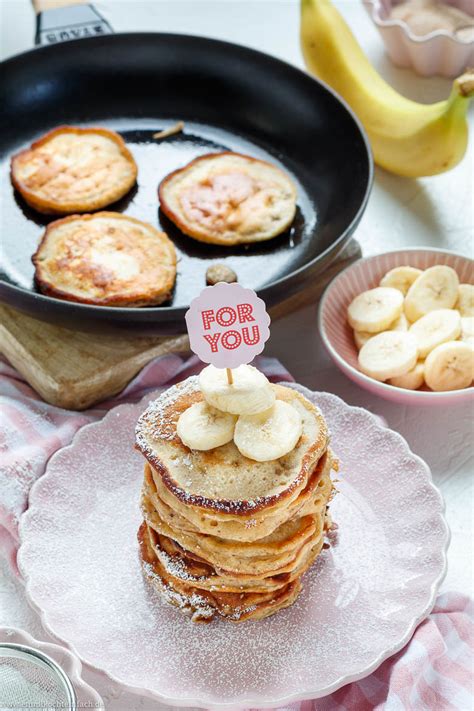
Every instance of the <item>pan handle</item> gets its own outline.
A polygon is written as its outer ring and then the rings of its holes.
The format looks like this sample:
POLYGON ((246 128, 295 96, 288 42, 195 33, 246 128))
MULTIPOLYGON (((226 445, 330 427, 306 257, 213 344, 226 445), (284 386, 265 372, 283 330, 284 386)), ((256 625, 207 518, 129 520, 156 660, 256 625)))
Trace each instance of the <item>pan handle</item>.
POLYGON ((62 7, 74 5, 85 4, 87 0, 31 0, 36 14, 47 10, 54 9, 62 7))
POLYGON ((36 14, 36 24, 35 45, 55 44, 60 42, 113 33, 112 27, 100 14, 93 5, 87 3, 87 0, 31 0, 36 14))

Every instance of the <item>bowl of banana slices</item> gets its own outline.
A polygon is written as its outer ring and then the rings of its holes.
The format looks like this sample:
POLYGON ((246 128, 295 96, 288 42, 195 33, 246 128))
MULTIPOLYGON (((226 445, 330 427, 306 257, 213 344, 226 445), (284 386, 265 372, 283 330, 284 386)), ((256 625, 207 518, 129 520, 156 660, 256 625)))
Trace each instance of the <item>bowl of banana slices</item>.
POLYGON ((451 252, 432 249, 413 248, 381 254, 359 260, 338 275, 326 289, 319 307, 319 329, 324 344, 335 363, 347 376, 364 388, 382 397, 405 404, 446 403, 474 398, 474 260, 451 252))

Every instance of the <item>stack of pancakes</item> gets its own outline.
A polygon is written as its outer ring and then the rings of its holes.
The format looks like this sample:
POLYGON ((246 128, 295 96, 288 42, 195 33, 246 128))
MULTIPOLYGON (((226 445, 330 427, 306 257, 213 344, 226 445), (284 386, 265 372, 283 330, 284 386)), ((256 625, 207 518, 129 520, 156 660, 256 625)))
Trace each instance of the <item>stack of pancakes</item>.
POLYGON ((232 442, 209 451, 191 450, 182 443, 176 432, 177 420, 184 410, 203 399, 196 376, 169 389, 148 407, 137 423, 137 447, 146 458, 141 504, 144 520, 138 534, 144 570, 147 576, 167 600, 191 615, 194 621, 208 621, 218 616, 237 622, 249 619, 262 619, 293 603, 301 589, 301 577, 320 553, 330 523, 327 506, 332 494, 331 470, 335 465, 328 443, 327 426, 319 410, 298 392, 286 387, 274 385, 276 397, 291 404, 302 416, 303 434, 293 451, 277 460, 257 462, 244 457, 232 442))

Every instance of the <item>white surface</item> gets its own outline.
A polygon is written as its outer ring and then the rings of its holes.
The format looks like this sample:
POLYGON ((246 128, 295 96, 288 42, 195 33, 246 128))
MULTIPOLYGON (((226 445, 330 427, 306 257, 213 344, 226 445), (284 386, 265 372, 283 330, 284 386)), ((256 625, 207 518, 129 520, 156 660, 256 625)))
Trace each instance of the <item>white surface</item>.
MULTIPOLYGON (((341 396, 349 403, 363 406, 384 416, 390 425, 405 437, 413 450, 427 461, 446 501, 448 522, 452 533, 448 574, 441 590, 453 589, 473 593, 473 484, 474 464, 472 407, 452 408, 445 411, 402 407, 388 403, 360 389, 338 372, 322 349, 316 330, 316 305, 275 323, 265 354, 278 356, 300 383, 314 389, 325 389, 341 396)), ((430 246, 450 249, 472 257, 474 252, 473 203, 474 152, 472 144, 462 164, 444 175, 419 180, 399 178, 378 169, 369 205, 356 235, 366 255, 406 246, 430 246)), ((302 67, 298 38, 298 4, 295 0, 110 0, 95 4, 117 31, 170 31, 211 36, 255 47, 302 67)), ((442 79, 420 79, 409 71, 395 69, 385 56, 381 40, 358 0, 337 2, 373 63, 399 91, 416 100, 429 102, 444 98, 449 93, 450 81, 442 79)), ((0 54, 2 58, 31 48, 34 31, 34 19, 28 0, 0 0, 0 54)), ((26 606, 20 585, 11 578, 5 563, 0 564, 0 624, 22 626, 31 633, 46 638, 35 615, 26 606)), ((158 707, 154 704, 123 693, 113 684, 91 675, 85 676, 103 695, 110 711, 133 711, 158 707)))

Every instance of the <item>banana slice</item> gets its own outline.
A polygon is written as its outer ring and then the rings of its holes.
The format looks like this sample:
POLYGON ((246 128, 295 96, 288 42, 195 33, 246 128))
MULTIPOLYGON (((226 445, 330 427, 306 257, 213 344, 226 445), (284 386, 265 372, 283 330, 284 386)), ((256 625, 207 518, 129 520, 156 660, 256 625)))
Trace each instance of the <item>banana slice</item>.
POLYGON ((460 341, 452 341, 437 346, 428 356, 425 362, 425 381, 430 388, 435 391, 447 391, 466 388, 471 385, 474 375, 474 351, 467 343, 460 341))
POLYGON ((463 317, 474 317, 474 285, 468 284, 459 284, 458 298, 456 306, 460 313, 463 317))
POLYGON ((355 343, 358 350, 360 350, 367 342, 371 338, 376 334, 366 332, 364 331, 360 331, 354 330, 353 334, 355 343))
POLYGON ((417 348, 415 338, 407 332, 393 331, 386 331, 372 337, 359 352, 359 365, 362 372, 377 380, 382 381, 406 374, 415 367, 417 359, 417 348))
POLYGON ((396 320, 402 311, 403 307, 403 296, 399 290, 391 288, 381 287, 377 287, 360 294, 352 301, 348 308, 348 321, 352 328, 357 331, 363 331, 371 333, 378 333, 390 328, 391 324, 396 320))
POLYGON ((425 358, 436 347, 442 343, 455 340, 461 335, 461 318, 457 310, 449 309, 438 309, 427 314, 416 321, 409 329, 409 333, 413 335, 417 341, 419 358, 425 358))
MULTIPOLYGON (((367 343, 369 339, 373 337, 376 334, 363 331, 354 331, 354 339, 356 346, 359 350, 367 343)), ((403 311, 399 316, 391 325, 387 330, 404 331, 408 331, 409 325, 408 321, 405 316, 403 311)))
POLYGON ((210 406, 205 402, 200 402, 191 406, 182 413, 177 422, 177 433, 183 443, 191 449, 205 451, 224 445, 233 439, 235 426, 237 418, 227 413, 223 413, 210 406))
POLYGON ((406 389, 415 390, 420 388, 424 383, 424 361, 418 361, 414 368, 403 375, 388 379, 388 381, 391 385, 406 389))
POLYGON ((418 277, 422 274, 422 270, 409 266, 401 266, 393 269, 386 273, 380 282, 380 287, 390 287, 400 290, 405 297, 410 287, 418 277))
POLYGON ((474 316, 469 317, 461 317, 461 341, 463 341, 474 346, 474 316))
POLYGON ((253 415, 269 409, 275 403, 275 394, 265 375, 252 366, 242 365, 232 370, 233 384, 228 384, 226 370, 209 365, 201 373, 199 377, 199 385, 205 399, 210 405, 221 411, 239 415, 253 415))
POLYGON ((453 309, 458 297, 459 280, 455 270, 445 265, 436 265, 424 271, 410 287, 405 299, 404 310, 409 321, 413 323, 426 314, 436 309, 453 309))
POLYGON ((403 311, 396 320, 392 324, 388 330, 401 331, 408 331, 409 327, 408 321, 403 311))
POLYGON ((293 450, 302 434, 302 420, 296 409, 284 401, 276 400, 272 408, 261 414, 240 416, 235 427, 234 442, 242 455, 259 462, 275 460, 283 456, 293 450))

